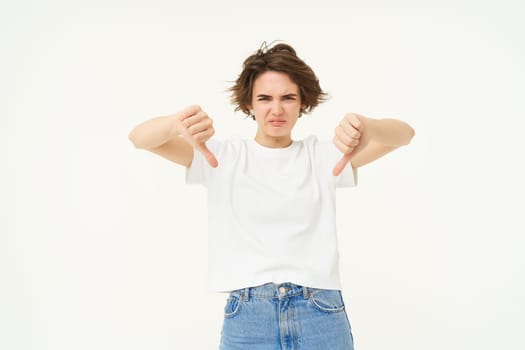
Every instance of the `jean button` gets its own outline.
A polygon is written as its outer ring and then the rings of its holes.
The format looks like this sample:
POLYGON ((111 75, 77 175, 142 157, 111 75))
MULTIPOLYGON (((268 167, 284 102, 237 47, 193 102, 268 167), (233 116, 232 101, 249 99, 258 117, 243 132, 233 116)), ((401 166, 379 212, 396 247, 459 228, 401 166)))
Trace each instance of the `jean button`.
POLYGON ((287 289, 284 287, 280 287, 279 290, 280 293, 283 294, 285 293, 287 289))

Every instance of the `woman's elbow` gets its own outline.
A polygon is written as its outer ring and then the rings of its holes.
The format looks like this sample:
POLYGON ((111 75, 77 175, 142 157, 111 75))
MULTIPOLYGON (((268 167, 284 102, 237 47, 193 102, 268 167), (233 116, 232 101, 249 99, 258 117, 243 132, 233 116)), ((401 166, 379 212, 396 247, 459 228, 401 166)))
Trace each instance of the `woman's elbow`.
POLYGON ((136 129, 133 129, 128 135, 128 139, 131 141, 135 148, 141 148, 140 145, 138 134, 137 135, 136 129))
POLYGON ((411 126, 407 124, 407 129, 408 127, 407 134, 406 145, 408 145, 411 141, 412 139, 415 135, 415 131, 411 126))

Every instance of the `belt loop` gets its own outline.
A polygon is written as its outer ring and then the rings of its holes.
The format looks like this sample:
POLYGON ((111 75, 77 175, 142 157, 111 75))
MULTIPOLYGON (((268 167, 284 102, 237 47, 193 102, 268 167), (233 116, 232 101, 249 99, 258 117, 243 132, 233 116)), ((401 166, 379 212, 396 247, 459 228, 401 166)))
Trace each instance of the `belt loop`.
POLYGON ((244 288, 243 293, 241 295, 241 300, 248 301, 249 301, 249 290, 250 288, 248 287, 246 288, 244 288))
POLYGON ((310 296, 310 291, 308 287, 304 286, 302 286, 303 292, 303 297, 304 299, 308 299, 310 296))

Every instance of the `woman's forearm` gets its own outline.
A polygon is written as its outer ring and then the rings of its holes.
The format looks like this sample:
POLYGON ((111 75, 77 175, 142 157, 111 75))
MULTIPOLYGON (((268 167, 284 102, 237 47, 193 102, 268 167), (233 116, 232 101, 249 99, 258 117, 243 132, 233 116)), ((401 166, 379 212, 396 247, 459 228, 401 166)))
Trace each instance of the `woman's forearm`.
POLYGON ((406 123, 400 120, 387 118, 383 119, 378 119, 368 118, 367 126, 370 131, 371 138, 375 141, 386 146, 398 147, 409 144, 415 133, 414 129, 406 123))
POLYGON ((176 115, 171 115, 167 116, 156 117, 146 121, 138 125, 130 132, 128 137, 137 148, 146 149, 151 149, 160 146, 179 134, 176 127, 176 115))

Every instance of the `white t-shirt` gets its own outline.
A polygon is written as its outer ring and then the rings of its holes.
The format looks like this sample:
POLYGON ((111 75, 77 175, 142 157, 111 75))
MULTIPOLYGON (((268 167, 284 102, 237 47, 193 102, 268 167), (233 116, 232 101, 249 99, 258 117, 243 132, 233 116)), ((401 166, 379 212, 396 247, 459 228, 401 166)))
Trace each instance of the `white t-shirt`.
POLYGON ((340 282, 335 213, 335 188, 355 186, 357 182, 357 172, 349 163, 337 178, 332 175, 333 168, 342 155, 331 141, 318 141, 316 137, 310 136, 304 140, 294 141, 287 148, 267 148, 253 140, 235 139, 220 141, 212 139, 207 142, 208 147, 218 160, 219 166, 215 168, 210 167, 200 152, 194 152, 194 158, 186 173, 186 182, 202 184, 208 188, 208 220, 209 286, 213 291, 224 292, 271 282, 277 283, 288 282, 315 288, 332 289, 341 289, 340 282))

